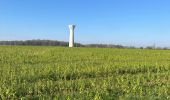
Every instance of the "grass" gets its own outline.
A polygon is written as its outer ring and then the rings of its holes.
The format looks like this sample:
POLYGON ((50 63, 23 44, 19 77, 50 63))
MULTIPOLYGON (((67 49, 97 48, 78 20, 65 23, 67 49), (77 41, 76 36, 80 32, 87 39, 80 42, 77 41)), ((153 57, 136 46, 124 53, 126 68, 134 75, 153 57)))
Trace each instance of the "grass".
POLYGON ((6 100, 7 99, 36 99, 58 99, 63 100, 67 99, 90 100, 103 100, 132 99, 170 99, 170 50, 151 50, 129 49, 120 49, 98 48, 66 48, 62 47, 40 46, 0 46, 0 99, 6 100))

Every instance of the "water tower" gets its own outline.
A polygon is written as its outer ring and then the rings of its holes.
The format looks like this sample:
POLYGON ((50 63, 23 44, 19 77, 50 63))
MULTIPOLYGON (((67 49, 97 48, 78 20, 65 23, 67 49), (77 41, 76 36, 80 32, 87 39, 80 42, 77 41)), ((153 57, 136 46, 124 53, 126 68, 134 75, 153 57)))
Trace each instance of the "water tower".
POLYGON ((70 32, 69 43, 69 47, 74 47, 74 33, 75 25, 69 25, 70 32))

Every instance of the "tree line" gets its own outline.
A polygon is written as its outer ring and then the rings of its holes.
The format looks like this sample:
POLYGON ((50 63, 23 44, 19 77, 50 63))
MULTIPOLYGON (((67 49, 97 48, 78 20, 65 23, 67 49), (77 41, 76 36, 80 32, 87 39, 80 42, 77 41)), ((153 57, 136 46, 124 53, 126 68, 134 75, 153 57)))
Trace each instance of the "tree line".
MULTIPOLYGON (((0 45, 21 45, 30 46, 28 45, 33 46, 61 46, 68 47, 69 45, 69 43, 64 41, 50 40, 28 40, 22 41, 22 40, 20 41, 0 41, 0 45)), ((108 44, 110 45, 106 44, 86 44, 86 45, 78 43, 75 43, 74 46, 77 47, 91 47, 106 48, 125 48, 124 46, 118 45, 114 45, 108 44)))
MULTIPOLYGON (((32 46, 61 46, 68 47, 69 45, 69 43, 64 41, 50 40, 41 40, 37 39, 39 40, 24 40, 24 41, 22 40, 18 41, 19 40, 9 41, 0 41, 0 45, 17 45, 32 46)), ((88 47, 103 48, 126 48, 141 49, 165 49, 163 50, 170 49, 165 47, 164 48, 152 46, 148 46, 144 48, 145 47, 141 47, 137 48, 133 46, 124 46, 120 45, 108 44, 85 44, 87 45, 79 43, 75 43, 75 45, 74 43, 75 47, 88 47)))
MULTIPOLYGON (((21 41, 23 40, 19 41, 0 41, 0 45, 21 45, 30 46, 28 45, 33 46, 65 46, 65 47, 69 45, 69 43, 68 42, 53 40, 29 40, 21 41)), ((83 45, 79 43, 75 43, 75 46, 82 47, 80 46, 84 46, 83 45)))

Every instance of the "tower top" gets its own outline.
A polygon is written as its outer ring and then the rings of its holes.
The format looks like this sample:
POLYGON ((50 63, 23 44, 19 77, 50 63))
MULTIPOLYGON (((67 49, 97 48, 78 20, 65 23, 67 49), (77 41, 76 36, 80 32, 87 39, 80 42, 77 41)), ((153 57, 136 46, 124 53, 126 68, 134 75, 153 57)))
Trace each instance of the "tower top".
POLYGON ((75 25, 69 25, 70 30, 71 29, 73 29, 77 26, 75 25))

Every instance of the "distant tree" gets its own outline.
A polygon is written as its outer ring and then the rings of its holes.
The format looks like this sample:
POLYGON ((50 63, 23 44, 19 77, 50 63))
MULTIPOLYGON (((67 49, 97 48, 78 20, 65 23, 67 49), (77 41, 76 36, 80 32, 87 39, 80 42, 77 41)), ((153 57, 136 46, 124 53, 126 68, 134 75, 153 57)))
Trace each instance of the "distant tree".
POLYGON ((170 50, 166 47, 164 47, 163 50, 170 50))
POLYGON ((146 49, 153 49, 153 47, 151 46, 147 46, 146 49))
POLYGON ((140 49, 145 49, 142 47, 140 47, 140 49))

